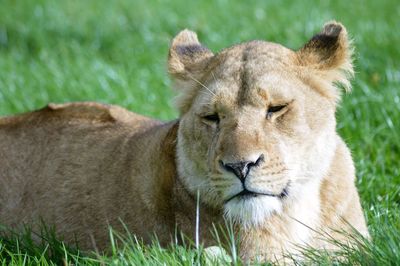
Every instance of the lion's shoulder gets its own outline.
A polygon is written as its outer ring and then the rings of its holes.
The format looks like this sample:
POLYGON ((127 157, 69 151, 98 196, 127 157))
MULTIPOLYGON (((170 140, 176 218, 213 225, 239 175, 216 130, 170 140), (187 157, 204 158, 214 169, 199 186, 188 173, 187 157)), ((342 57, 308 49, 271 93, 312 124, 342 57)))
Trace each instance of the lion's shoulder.
MULTIPOLYGON (((113 114, 112 109, 116 107, 100 103, 88 102, 78 102, 76 103, 68 103, 62 104, 50 103, 42 109, 38 111, 44 116, 62 118, 70 120, 83 120, 105 122, 114 122, 119 119, 113 114)), ((119 108, 127 112, 129 112, 123 108, 119 108)))
POLYGON ((126 109, 118 106, 112 105, 93 102, 76 102, 72 103, 58 104, 52 103, 48 104, 44 109, 39 110, 43 115, 48 116, 61 118, 69 120, 85 120, 89 122, 100 122, 107 123, 124 122, 128 122, 134 120, 139 120, 148 119, 145 117, 129 111, 126 109))
POLYGON ((75 102, 73 103, 66 103, 62 104, 50 103, 43 108, 32 112, 18 115, 0 118, 0 126, 9 125, 17 125, 17 124, 33 122, 35 123, 40 122, 55 122, 59 123, 66 122, 91 123, 126 123, 128 124, 140 122, 152 121, 152 119, 146 117, 129 111, 126 109, 118 106, 92 102, 75 102))

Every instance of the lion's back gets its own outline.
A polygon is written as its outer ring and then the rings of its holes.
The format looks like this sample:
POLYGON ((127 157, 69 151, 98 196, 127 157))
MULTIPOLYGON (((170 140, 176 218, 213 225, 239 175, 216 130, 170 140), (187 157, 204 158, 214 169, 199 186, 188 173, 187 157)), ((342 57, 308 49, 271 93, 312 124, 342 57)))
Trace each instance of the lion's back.
POLYGON ((91 124, 110 123, 128 124, 126 125, 146 127, 146 124, 151 125, 156 121, 146 117, 129 111, 119 106, 103 104, 94 102, 77 102, 73 103, 58 104, 50 103, 45 107, 36 111, 13 116, 4 117, 0 117, 0 129, 10 128, 19 126, 34 127, 41 123, 51 123, 59 125, 67 123, 78 123, 83 124, 87 123, 91 124))
POLYGON ((116 106, 87 102, 85 103, 51 104, 40 110, 11 117, 0 118, 0 211, 1 223, 12 225, 35 220, 39 217, 62 224, 69 224, 71 228, 82 219, 77 217, 74 221, 59 220, 69 218, 66 212, 77 213, 84 208, 84 204, 96 204, 103 198, 120 184, 127 181, 122 179, 129 175, 131 155, 140 153, 136 144, 139 135, 161 123, 116 106), (115 179, 110 178, 115 168, 121 169, 115 179))

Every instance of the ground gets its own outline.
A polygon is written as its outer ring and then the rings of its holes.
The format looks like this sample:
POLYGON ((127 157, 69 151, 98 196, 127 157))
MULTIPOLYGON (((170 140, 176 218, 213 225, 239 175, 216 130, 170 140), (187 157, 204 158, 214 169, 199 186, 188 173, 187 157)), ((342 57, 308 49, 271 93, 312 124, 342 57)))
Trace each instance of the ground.
MULTIPOLYGON (((176 118, 177 112, 173 109, 171 83, 166 73, 166 56, 170 40, 180 29, 187 28, 197 31, 201 41, 215 51, 234 43, 255 39, 261 39, 281 43, 290 48, 296 49, 321 28, 324 22, 334 19, 344 23, 354 41, 356 78, 352 81, 353 89, 352 94, 345 94, 337 114, 339 132, 351 148, 357 169, 357 184, 374 244, 365 243, 361 251, 343 247, 341 263, 348 264, 392 265, 400 262, 400 92, 400 35, 397 31, 400 21, 400 6, 396 0, 378 1, 371 0, 339 1, 262 1, 164 1, 129 0, 55 1, 46 0, 34 1, 22 1, 2 0, 0 6, 0 115, 8 115, 40 108, 50 102, 62 102, 90 100, 121 105, 136 112, 166 120, 176 118)), ((201 261, 201 251, 179 247, 163 250, 156 245, 150 248, 136 244, 129 248, 115 247, 114 252, 106 256, 82 254, 72 249, 64 249, 61 243, 53 239, 49 247, 35 246, 26 239, 0 238, 0 262, 16 264, 59 263, 62 259, 81 264, 97 264, 101 262, 108 264, 165 264, 189 265, 201 261)), ((331 264, 337 257, 310 250, 305 253, 312 262, 331 264)))

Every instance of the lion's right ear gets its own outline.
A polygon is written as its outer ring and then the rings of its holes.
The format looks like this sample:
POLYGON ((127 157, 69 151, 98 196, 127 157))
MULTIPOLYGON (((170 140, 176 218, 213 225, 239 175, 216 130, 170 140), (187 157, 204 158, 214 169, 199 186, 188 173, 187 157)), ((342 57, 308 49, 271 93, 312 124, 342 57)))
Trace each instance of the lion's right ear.
MULTIPOLYGON (((331 84, 341 84, 348 92, 351 88, 350 80, 354 73, 352 62, 352 57, 353 49, 346 30, 343 25, 334 21, 332 21, 325 24, 321 32, 313 36, 297 53, 298 58, 301 65, 306 67, 331 84)), ((329 90, 325 91, 325 94, 329 95, 337 101, 340 95, 340 91, 333 87, 333 90, 329 90)))
POLYGON ((192 87, 201 77, 205 67, 213 54, 209 49, 201 45, 195 33, 186 29, 178 34, 173 40, 169 51, 168 64, 168 72, 173 78, 179 88, 192 87))

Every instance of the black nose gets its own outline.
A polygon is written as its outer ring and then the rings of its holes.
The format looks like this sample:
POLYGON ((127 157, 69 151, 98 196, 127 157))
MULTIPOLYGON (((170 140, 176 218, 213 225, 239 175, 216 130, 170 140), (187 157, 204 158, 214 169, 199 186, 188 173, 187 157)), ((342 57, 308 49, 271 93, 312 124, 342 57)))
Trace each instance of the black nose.
POLYGON ((264 156, 262 153, 256 161, 242 161, 231 163, 224 163, 224 162, 220 160, 220 163, 223 168, 228 171, 233 173, 243 182, 244 182, 249 173, 251 168, 257 166, 264 161, 264 156))

